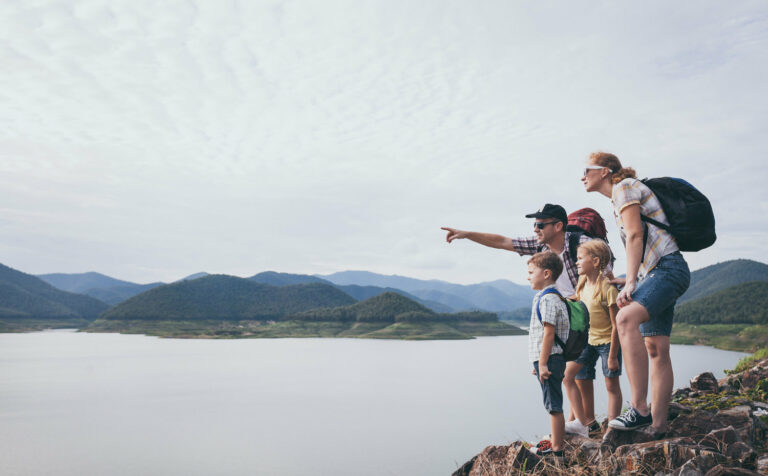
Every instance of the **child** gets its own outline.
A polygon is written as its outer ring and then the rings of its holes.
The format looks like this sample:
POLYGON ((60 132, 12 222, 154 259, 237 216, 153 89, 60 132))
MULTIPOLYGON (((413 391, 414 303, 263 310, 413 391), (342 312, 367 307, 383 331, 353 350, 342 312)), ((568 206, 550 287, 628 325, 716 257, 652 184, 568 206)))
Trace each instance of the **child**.
POLYGON ((576 418, 564 424, 566 433, 584 435, 599 433, 601 426, 595 421, 594 408, 594 390, 592 382, 595 378, 595 368, 598 357, 602 358, 602 369, 608 394, 608 416, 609 420, 618 416, 621 409, 622 395, 619 382, 621 363, 621 355, 616 320, 618 309, 616 302, 618 291, 602 273, 610 261, 611 256, 608 244, 600 240, 591 240, 580 245, 577 252, 577 268, 580 276, 576 290, 576 295, 588 308, 590 315, 590 327, 587 345, 577 360, 568 362, 565 373, 564 384, 571 408, 571 414, 576 418))
POLYGON ((543 393, 544 406, 550 414, 551 432, 551 445, 541 447, 538 451, 539 455, 559 458, 563 457, 564 418, 562 404, 562 381, 565 369, 565 362, 562 354, 563 350, 555 341, 555 333, 563 343, 568 339, 569 325, 567 306, 556 293, 543 294, 544 290, 555 287, 556 280, 563 271, 563 263, 556 253, 549 251, 536 253, 528 262, 528 276, 532 289, 541 291, 534 297, 529 331, 529 342, 528 347, 529 359, 533 364, 533 374, 537 376, 543 393))

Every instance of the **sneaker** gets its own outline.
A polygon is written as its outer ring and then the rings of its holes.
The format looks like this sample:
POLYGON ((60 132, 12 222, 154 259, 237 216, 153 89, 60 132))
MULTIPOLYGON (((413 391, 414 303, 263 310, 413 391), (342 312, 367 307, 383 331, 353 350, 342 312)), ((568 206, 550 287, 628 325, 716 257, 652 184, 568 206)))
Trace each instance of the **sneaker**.
POLYGON ((590 438, 597 437, 601 436, 602 432, 602 429, 600 424, 595 420, 593 420, 588 426, 588 434, 590 438))
POLYGON ((636 429, 648 426, 652 424, 652 417, 650 413, 646 416, 642 416, 634 407, 629 407, 623 414, 612 420, 608 424, 609 427, 617 430, 624 431, 636 430, 636 429))
POLYGON ((581 423, 578 419, 574 419, 565 423, 565 434, 573 434, 584 437, 588 437, 589 432, 589 428, 581 423))
POLYGON ((564 462, 564 450, 554 451, 551 446, 545 449, 542 449, 537 452, 537 456, 538 456, 548 462, 557 464, 564 462))

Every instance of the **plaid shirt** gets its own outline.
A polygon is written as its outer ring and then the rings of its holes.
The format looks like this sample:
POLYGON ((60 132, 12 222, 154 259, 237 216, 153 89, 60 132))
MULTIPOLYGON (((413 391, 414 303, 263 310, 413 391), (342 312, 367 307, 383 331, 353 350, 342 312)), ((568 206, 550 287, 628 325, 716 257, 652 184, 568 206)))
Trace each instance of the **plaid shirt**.
MULTIPOLYGON (((554 325, 556 334, 565 343, 569 334, 570 325, 568 318, 568 313, 566 305, 557 295, 551 293, 543 296, 539 303, 539 298, 544 290, 540 290, 533 299, 531 318, 528 331, 529 331, 528 354, 530 363, 538 361, 541 353, 544 331, 544 327, 543 323, 548 323, 554 325), (537 302, 541 316, 541 322, 539 322, 538 316, 536 310, 537 302)), ((549 355, 562 354, 563 350, 555 341, 549 355)), ((554 287, 554 285, 549 285, 545 289, 554 287)))
MULTIPOLYGON (((627 178, 613 186, 612 197, 615 218, 619 229, 622 240, 626 247, 626 233, 621 213, 628 205, 639 204, 641 214, 665 224, 669 224, 660 203, 657 198, 649 188, 639 180, 632 178, 627 178)), ((644 223, 642 224, 647 227, 648 233, 644 253, 644 259, 639 267, 637 277, 641 281, 656 265, 661 257, 678 251, 678 246, 670 233, 653 225, 644 223)))
MULTIPOLYGON (((550 251, 549 246, 545 244, 540 246, 535 235, 532 237, 524 237, 512 239, 512 241, 515 251, 521 255, 532 255, 540 251, 550 251)), ((575 288, 578 282, 578 270, 575 261, 570 259, 570 250, 569 246, 571 233, 566 231, 565 233, 564 256, 567 258, 563 260, 564 264, 564 268, 567 273, 573 287, 575 288)), ((579 244, 583 243, 592 239, 586 235, 582 234, 579 240, 579 244)), ((609 264, 605 272, 606 274, 612 270, 612 266, 609 264)))

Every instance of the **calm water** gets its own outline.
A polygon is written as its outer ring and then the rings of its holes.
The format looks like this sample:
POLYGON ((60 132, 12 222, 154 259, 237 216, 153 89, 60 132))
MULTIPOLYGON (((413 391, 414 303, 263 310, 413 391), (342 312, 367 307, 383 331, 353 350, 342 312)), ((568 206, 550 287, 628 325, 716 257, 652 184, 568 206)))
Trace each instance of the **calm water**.
MULTIPOLYGON (((421 342, 336 339, 174 340, 141 336, 50 331, 26 334, 0 334, 0 475, 27 475, 446 475, 489 444, 504 444, 521 438, 532 440, 548 432, 548 415, 541 407, 540 392, 526 360, 526 336, 481 338, 469 341, 435 341, 421 342)), ((744 354, 703 347, 672 346, 677 388, 695 374, 711 369, 720 377, 723 369, 732 368, 744 354)), ((596 382, 596 409, 605 408, 605 389, 596 382)), ((621 386, 628 400, 626 379, 621 386)))

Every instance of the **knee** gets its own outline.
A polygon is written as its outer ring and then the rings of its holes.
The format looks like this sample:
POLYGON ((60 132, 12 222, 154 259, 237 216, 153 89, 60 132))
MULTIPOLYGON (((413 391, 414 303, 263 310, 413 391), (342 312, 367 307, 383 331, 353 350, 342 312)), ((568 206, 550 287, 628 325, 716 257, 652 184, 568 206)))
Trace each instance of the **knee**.
POLYGON ((669 359, 669 346, 658 342, 651 338, 645 338, 645 344, 648 354, 651 359, 669 359))
POLYGON ((620 309, 616 316, 616 323, 617 329, 620 334, 624 334, 631 329, 634 323, 632 317, 631 313, 625 308, 624 309, 620 309))

